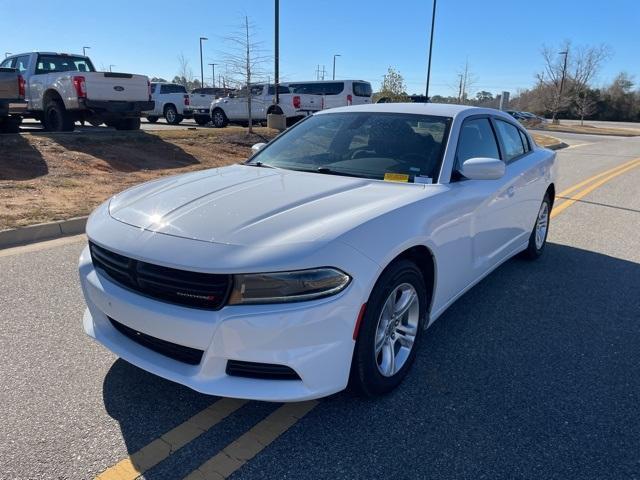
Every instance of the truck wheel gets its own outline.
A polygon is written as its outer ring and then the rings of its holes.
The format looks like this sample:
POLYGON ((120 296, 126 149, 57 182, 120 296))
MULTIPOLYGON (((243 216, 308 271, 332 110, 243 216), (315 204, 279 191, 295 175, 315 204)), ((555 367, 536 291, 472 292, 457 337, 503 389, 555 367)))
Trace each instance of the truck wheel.
POLYGON ((200 126, 204 126, 209 123, 210 119, 210 117, 208 116, 194 116, 194 119, 196 123, 200 126))
POLYGON ((178 125, 182 121, 183 117, 178 114, 176 107, 172 105, 165 106, 164 115, 166 120, 168 124, 173 125, 178 125))
POLYGON ((44 127, 47 131, 56 132, 69 132, 73 131, 75 127, 75 123, 71 115, 59 101, 51 100, 45 105, 43 121, 44 127))
POLYGON ((125 118, 120 120, 114 124, 116 130, 128 131, 135 130, 139 130, 141 125, 140 118, 125 118))
POLYGON ((224 111, 218 108, 214 110, 212 116, 212 120, 214 127, 219 128, 223 128, 227 126, 228 122, 228 120, 224 111))
POLYGON ((151 123, 155 123, 157 122, 159 118, 155 116, 148 116, 147 119, 148 122, 151 123))

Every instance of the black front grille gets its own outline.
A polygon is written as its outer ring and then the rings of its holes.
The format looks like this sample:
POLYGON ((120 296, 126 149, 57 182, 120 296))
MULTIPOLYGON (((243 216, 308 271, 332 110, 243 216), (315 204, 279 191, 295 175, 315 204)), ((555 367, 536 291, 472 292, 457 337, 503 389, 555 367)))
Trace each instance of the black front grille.
POLYGON ((223 274, 209 274, 169 268, 140 261, 112 252, 93 243, 89 243, 93 265, 115 282, 125 287, 153 298, 167 302, 191 307, 214 310, 221 308, 227 300, 231 286, 231 276, 223 274))
POLYGON ((226 374, 232 376, 261 379, 288 380, 301 380, 299 376, 294 370, 287 366, 283 365, 260 363, 232 360, 228 360, 226 368, 226 374))
POLYGON ((135 342, 153 351, 166 356, 174 360, 193 365, 200 364, 204 351, 180 345, 153 337, 138 331, 120 323, 109 317, 108 317, 112 325, 121 333, 135 342))

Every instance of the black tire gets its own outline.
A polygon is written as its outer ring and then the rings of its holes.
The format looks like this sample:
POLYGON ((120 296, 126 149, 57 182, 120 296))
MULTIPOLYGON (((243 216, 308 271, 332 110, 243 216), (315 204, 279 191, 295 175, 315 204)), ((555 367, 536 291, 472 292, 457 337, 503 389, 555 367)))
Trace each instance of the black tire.
POLYGON ((182 115, 179 115, 175 106, 173 105, 167 105, 164 110, 164 117, 168 124, 172 125, 176 125, 180 124, 183 119, 182 115))
POLYGON ((427 287, 419 269, 412 261, 402 259, 395 262, 388 267, 379 278, 368 300, 364 316, 361 323, 355 347, 351 369, 350 387, 366 396, 374 396, 386 393, 397 387, 406 375, 412 364, 423 333, 425 320, 427 312, 427 287), (383 376, 378 367, 378 358, 375 353, 376 333, 381 314, 387 300, 396 289, 403 284, 408 284, 413 287, 417 295, 418 305, 418 318, 417 329, 413 345, 408 356, 396 373, 390 376, 383 376))
POLYGON ((528 246, 522 253, 523 257, 530 260, 534 260, 538 258, 543 254, 546 244, 549 228, 550 216, 552 205, 548 192, 547 194, 546 192, 542 202, 532 231, 529 240, 528 246), (541 216, 545 216, 542 212, 546 212, 546 227, 544 230, 544 234, 537 240, 538 227, 541 222, 541 216))
POLYGON ((228 120, 223 110, 219 108, 216 108, 212 113, 212 122, 215 128, 223 128, 227 126, 228 124, 228 120))
POLYGON ((199 116, 194 116, 194 119, 196 123, 200 126, 204 126, 208 124, 210 121, 210 117, 208 116, 203 116, 197 115, 199 116))
POLYGON ((150 116, 146 117, 148 122, 151 123, 156 123, 159 119, 159 117, 155 116, 150 116))
POLYGON ((139 130, 141 125, 141 119, 136 117, 137 118, 125 118, 118 121, 114 124, 115 129, 118 130, 124 131, 139 130))
POLYGON ((44 110, 43 123, 45 130, 52 132, 72 132, 75 128, 75 123, 71 114, 67 111, 62 103, 56 100, 50 100, 45 106, 44 110))

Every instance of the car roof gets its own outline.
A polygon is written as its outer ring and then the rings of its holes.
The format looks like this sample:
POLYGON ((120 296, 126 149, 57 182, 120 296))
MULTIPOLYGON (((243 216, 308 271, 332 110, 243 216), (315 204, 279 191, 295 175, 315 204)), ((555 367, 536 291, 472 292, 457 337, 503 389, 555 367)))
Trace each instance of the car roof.
POLYGON ((493 109, 482 108, 465 105, 429 103, 378 103, 374 104, 356 105, 334 108, 318 112, 318 114, 326 114, 344 112, 371 112, 402 113, 454 117, 466 112, 473 114, 489 113, 494 114, 501 111, 493 109))
POLYGON ((50 55, 65 56, 69 56, 85 58, 90 58, 85 55, 65 52, 57 52, 37 51, 30 52, 25 52, 11 55, 6 58, 16 57, 35 54, 42 55, 50 55))

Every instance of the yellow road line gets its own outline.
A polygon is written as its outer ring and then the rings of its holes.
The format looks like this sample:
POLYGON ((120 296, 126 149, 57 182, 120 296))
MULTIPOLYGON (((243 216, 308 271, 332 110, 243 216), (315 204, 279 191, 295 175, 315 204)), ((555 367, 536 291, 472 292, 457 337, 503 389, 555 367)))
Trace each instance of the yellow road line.
POLYGON ((318 401, 301 402, 284 404, 244 434, 227 446, 188 475, 184 480, 220 480, 225 479, 241 467, 286 431, 317 405, 318 401))
POLYGON ((640 161, 640 158, 636 158, 634 159, 622 164, 588 178, 585 180, 561 192, 556 195, 557 198, 564 197, 568 195, 574 191, 596 180, 613 172, 624 168, 636 162, 640 161))
POLYGON ((201 435, 248 402, 244 400, 224 398, 219 400, 160 437, 154 440, 138 451, 109 468, 97 476, 95 480, 134 480, 146 471, 155 466, 167 458, 173 453, 201 435))
MULTIPOLYGON (((554 207, 550 216, 553 218, 558 215, 567 208, 597 188, 601 186, 610 180, 628 171, 640 166, 640 158, 626 164, 627 166, 621 169, 613 169, 605 173, 613 172, 603 178, 602 178, 576 194, 570 197, 560 204, 554 207)), ((565 196, 562 191, 557 197, 565 196)), ((571 191, 576 190, 573 187, 571 191)), ((595 178, 601 177, 602 174, 597 177, 595 178)))

